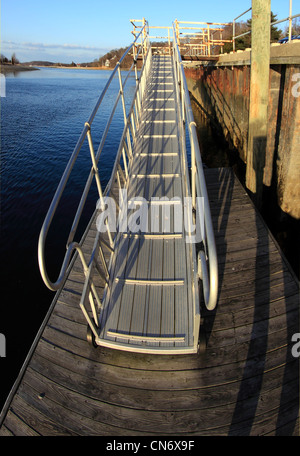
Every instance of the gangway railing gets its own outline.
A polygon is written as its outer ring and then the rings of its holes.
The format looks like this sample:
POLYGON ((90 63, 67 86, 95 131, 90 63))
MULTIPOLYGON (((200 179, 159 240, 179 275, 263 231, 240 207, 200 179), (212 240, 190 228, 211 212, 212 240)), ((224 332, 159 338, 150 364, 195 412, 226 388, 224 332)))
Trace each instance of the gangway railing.
POLYGON ((174 31, 177 43, 181 56, 185 56, 189 57, 198 56, 215 57, 219 55, 219 53, 223 53, 223 46, 227 43, 231 43, 232 39, 226 39, 223 35, 224 29, 232 24, 230 23, 208 22, 195 22, 179 21, 176 19, 174 23, 174 31))
MULTIPOLYGON (((113 70, 87 122, 86 122, 64 172, 47 213, 40 233, 38 247, 38 258, 41 275, 47 287, 53 291, 60 289, 66 278, 69 265, 74 252, 78 251, 86 276, 89 271, 89 265, 84 256, 80 243, 74 241, 74 237, 77 230, 92 183, 95 177, 100 202, 103 207, 103 197, 110 192, 111 183, 114 176, 126 176, 129 161, 131 157, 132 143, 140 116, 142 95, 145 89, 145 82, 146 74, 149 69, 149 61, 147 57, 151 52, 147 29, 148 25, 145 20, 143 26, 131 45, 127 49, 113 70), (58 278, 55 282, 51 281, 47 272, 45 256, 45 247, 48 232, 70 176, 83 145, 86 140, 88 141, 92 165, 73 222, 66 245, 66 251, 58 278), (103 192, 99 172, 99 160, 115 113, 121 98, 124 117, 124 128, 121 142, 117 155, 117 166, 114 170, 110 181, 103 192), (111 93, 112 81, 117 78, 119 79, 120 88, 118 92, 97 150, 95 153, 91 132, 92 124, 107 93, 111 93), (134 71, 136 82, 134 101, 127 115, 126 111, 124 89, 128 80, 134 71), (121 65, 125 57, 131 52, 134 60, 123 82, 121 73, 121 65), (137 68, 137 59, 142 56, 144 62, 139 75, 137 68)), ((103 248, 113 251, 113 234, 107 225, 109 243, 102 239, 100 245, 101 257, 104 270, 109 271, 104 261, 103 248)), ((99 301, 94 284, 91 284, 92 291, 98 303, 99 301)))
MULTIPOLYGON (((196 56, 200 57, 217 57, 219 53, 223 53, 223 46, 227 43, 232 43, 233 39, 226 39, 223 35, 225 28, 232 25, 232 23, 184 21, 179 21, 176 19, 174 23, 176 38, 181 55, 185 57, 192 57, 196 56)), ((149 26, 149 31, 159 31, 161 35, 153 35, 149 36, 149 39, 159 40, 158 42, 152 43, 153 54, 155 52, 162 54, 171 53, 171 37, 170 33, 173 29, 173 26, 149 26)), ((131 22, 134 28, 132 32, 135 37, 138 29, 143 26, 138 24, 143 20, 132 19, 131 22)))
POLYGON ((191 151, 191 190, 195 219, 204 217, 204 227, 202 235, 202 242, 198 254, 198 274, 203 283, 203 292, 205 304, 208 310, 213 310, 216 306, 218 294, 218 267, 216 247, 210 209, 201 156, 197 135, 196 124, 194 120, 185 74, 176 32, 176 23, 173 24, 174 42, 173 46, 175 66, 176 70, 175 75, 177 79, 177 86, 180 90, 181 110, 181 132, 183 147, 186 143, 185 136, 185 131, 187 126, 191 151), (203 204, 203 210, 200 209, 197 203, 197 197, 202 198, 203 204))
MULTIPOLYGON (((277 20, 275 21, 270 23, 270 27, 285 22, 289 21, 288 32, 288 42, 290 43, 292 39, 292 23, 293 19, 300 17, 300 13, 292 15, 292 0, 289 0, 289 16, 283 19, 277 20)), ((249 12, 252 11, 252 7, 251 7, 233 19, 233 52, 237 51, 236 50, 236 41, 237 39, 247 35, 251 34, 251 29, 238 35, 236 35, 236 29, 237 19, 238 19, 249 12)))

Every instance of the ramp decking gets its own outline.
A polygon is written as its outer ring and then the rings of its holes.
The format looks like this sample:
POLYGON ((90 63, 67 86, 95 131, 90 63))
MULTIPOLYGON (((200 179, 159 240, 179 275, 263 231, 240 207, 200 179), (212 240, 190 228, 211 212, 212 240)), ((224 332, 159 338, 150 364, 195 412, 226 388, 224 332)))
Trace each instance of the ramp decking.
MULTIPOLYGON (((202 311, 208 342, 205 356, 195 354, 185 355, 159 355, 126 352, 102 347, 93 350, 86 341, 86 322, 78 304, 84 280, 79 260, 75 264, 63 289, 55 298, 47 319, 28 358, 28 364, 16 388, 0 431, 0 435, 98 435, 117 436, 168 435, 172 436, 257 435, 299 435, 299 359, 292 356, 292 334, 299 332, 299 285, 281 252, 233 172, 228 169, 208 169, 205 173, 215 232, 219 262, 219 299, 216 309, 211 312, 202 311)), ((91 225, 84 244, 86 251, 91 250, 96 227, 91 225)))
POLYGON ((195 301, 195 275, 192 270, 193 262, 193 253, 191 244, 187 243, 184 227, 183 213, 176 217, 176 207, 182 207, 185 197, 189 197, 185 157, 180 147, 180 135, 177 118, 176 97, 173 62, 170 56, 153 56, 151 70, 143 103, 143 111, 139 128, 136 134, 137 138, 133 148, 133 157, 126 188, 128 204, 141 200, 148 203, 138 213, 140 220, 131 226, 130 219, 137 210, 129 211, 127 232, 120 232, 117 237, 114 257, 111 269, 111 284, 107 289, 100 318, 100 333, 101 345, 116 347, 120 349, 144 351, 148 353, 166 350, 183 353, 197 352, 199 329, 194 325, 195 301), (160 198, 165 198, 165 205, 160 198))

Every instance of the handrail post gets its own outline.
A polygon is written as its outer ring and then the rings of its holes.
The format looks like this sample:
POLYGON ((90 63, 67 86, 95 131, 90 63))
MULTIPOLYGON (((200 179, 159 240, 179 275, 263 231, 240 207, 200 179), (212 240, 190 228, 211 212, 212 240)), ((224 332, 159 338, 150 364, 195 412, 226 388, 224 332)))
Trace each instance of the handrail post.
POLYGON ((211 54, 211 50, 210 35, 210 31, 209 24, 207 24, 207 29, 208 45, 208 56, 212 55, 211 54))
POLYGON ((87 134, 90 152, 93 168, 94 174, 95 176, 98 193, 101 200, 101 205, 104 206, 103 199, 103 195, 100 178, 99 176, 98 167, 96 162, 93 144, 91 134, 91 129, 90 125, 86 122, 85 124, 88 128, 87 134))
MULTIPOLYGON (((122 101, 123 111, 124 121, 124 125, 126 125, 127 119, 126 109, 124 93, 122 81, 120 66, 119 61, 118 64, 118 72, 120 88, 120 92, 122 101)), ((128 129, 127 134, 128 147, 129 149, 131 157, 132 155, 132 149, 130 135, 128 129)), ((125 164, 124 162, 124 166, 126 166, 125 164)))
MULTIPOLYGON (((195 150, 195 146, 193 141, 191 141, 191 178, 192 184, 191 182, 192 192, 192 206, 195 211, 196 209, 196 167, 195 150)), ((188 125, 190 137, 192 136, 191 128, 192 124, 190 122, 189 127, 188 125)))
POLYGON ((292 0, 289 0, 289 40, 287 41, 291 42, 292 32, 292 0))
MULTIPOLYGON (((87 134, 90 151, 93 167, 97 188, 101 204, 101 210, 104 210, 105 206, 103 196, 102 188, 98 169, 94 151, 92 139, 91 134, 91 129, 90 125, 87 123, 85 124, 88 128, 87 134)), ((112 240, 111 232, 109 227, 108 220, 106 220, 105 223, 107 227, 107 230, 111 246, 113 246, 113 238, 112 240)))
POLYGON ((233 52, 235 52, 235 18, 233 21, 233 52))

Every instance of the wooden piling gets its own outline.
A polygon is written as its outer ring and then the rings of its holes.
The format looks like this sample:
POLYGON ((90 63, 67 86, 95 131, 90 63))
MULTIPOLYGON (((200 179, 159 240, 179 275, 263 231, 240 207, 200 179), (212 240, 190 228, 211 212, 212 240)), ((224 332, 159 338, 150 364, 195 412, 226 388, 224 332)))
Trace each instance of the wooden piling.
POLYGON ((261 202, 267 137, 268 105, 269 82, 270 60, 270 23, 271 11, 270 0, 252 0, 252 21, 251 44, 251 71, 250 94, 249 121, 247 157, 246 182, 246 186, 253 194, 256 203, 259 207, 261 202))

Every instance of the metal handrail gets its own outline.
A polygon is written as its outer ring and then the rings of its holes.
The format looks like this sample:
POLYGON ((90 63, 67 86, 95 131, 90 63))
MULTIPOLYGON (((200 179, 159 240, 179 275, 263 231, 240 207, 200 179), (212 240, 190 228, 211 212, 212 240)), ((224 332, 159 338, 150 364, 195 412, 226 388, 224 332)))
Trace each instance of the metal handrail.
POLYGON ((223 33, 225 27, 232 24, 231 23, 209 22, 197 22, 195 21, 191 22, 174 20, 177 43, 182 55, 192 56, 193 55, 210 57, 215 55, 213 50, 215 46, 220 46, 222 54, 222 48, 225 43, 232 42, 232 40, 223 39, 222 31, 223 33), (187 43, 186 41, 187 37, 190 40, 196 40, 196 43, 187 43), (214 33, 219 33, 219 39, 214 38, 214 33), (191 30, 191 32, 186 32, 186 30, 191 30), (183 50, 185 50, 185 54, 183 54, 183 50), (184 29, 184 32, 179 31, 184 29))
MULTIPOLYGON (((292 0, 289 0, 289 16, 283 19, 278 20, 271 23, 270 22, 270 27, 271 27, 280 23, 284 22, 289 21, 289 26, 288 41, 291 42, 292 34, 292 20, 296 18, 300 17, 300 14, 298 14, 292 15, 292 0)), ((235 52, 235 40, 251 33, 251 29, 239 35, 235 36, 235 28, 236 20, 247 13, 252 10, 251 6, 249 9, 242 13, 240 15, 233 19, 233 40, 232 38, 233 44, 233 52, 235 52)))
POLYGON ((203 291, 205 304, 208 310, 213 310, 216 306, 218 295, 218 266, 216 246, 207 191, 204 174, 200 150, 197 136, 196 125, 194 119, 186 80, 182 61, 178 43, 175 25, 173 24, 174 41, 173 42, 174 56, 176 67, 175 76, 177 79, 177 83, 181 91, 182 114, 183 129, 187 124, 191 148, 191 191, 194 211, 197 211, 196 200, 197 196, 204 198, 204 205, 203 209, 204 220, 203 247, 198 254, 198 274, 203 283, 203 291), (209 264, 209 272, 207 266, 207 261, 209 264))
MULTIPOLYGON (((99 299, 94 286, 93 277, 93 269, 95 266, 99 273, 103 278, 103 272, 99 266, 97 258, 99 248, 104 241, 100 239, 100 233, 99 229, 96 235, 92 252, 89 264, 85 271, 85 281, 79 305, 88 323, 90 329, 94 336, 98 336, 99 323, 97 310, 95 306, 94 297, 97 303, 98 309, 102 307, 102 303, 99 304, 99 299), (92 319, 87 308, 89 302, 93 317, 92 319)), ((150 45, 148 45, 146 54, 144 56, 144 60, 139 79, 137 79, 137 83, 131 106, 124 126, 112 172, 110 181, 108 185, 106 195, 109 196, 112 184, 116 175, 118 180, 119 190, 122 190, 119 173, 123 171, 120 166, 120 161, 122 156, 124 161, 124 149, 126 142, 130 144, 130 138, 128 134, 131 124, 132 115, 134 111, 134 107, 137 102, 140 108, 146 86, 145 81, 148 76, 152 54, 150 45)), ((110 283, 109 270, 105 264, 103 264, 106 274, 105 278, 106 282, 102 302, 105 298, 106 294, 110 292, 110 283)), ((140 120, 141 109, 137 110, 138 124, 140 120)), ((125 175, 129 173, 127 167, 124 162, 124 168, 125 175)), ((116 226, 116 238, 119 231, 119 226, 116 226)), ((133 131, 133 141, 135 137, 135 131, 133 131)), ((100 253, 103 257, 103 252, 100 253)), ((123 175, 123 181, 125 180, 123 175)))
MULTIPOLYGON (((147 42, 148 36, 146 32, 148 24, 145 22, 141 30, 132 43, 126 50, 114 69, 105 86, 87 122, 85 122, 84 127, 71 156, 58 186, 47 213, 40 233, 38 245, 38 259, 40 272, 45 284, 50 290, 55 291, 61 287, 66 277, 67 269, 74 251, 78 250, 81 259, 85 273, 89 267, 85 262, 81 247, 79 243, 73 241, 93 179, 95 177, 100 200, 103 198, 103 194, 98 170, 97 166, 112 119, 120 98, 124 101, 123 89, 134 66, 137 76, 136 64, 138 55, 142 52, 144 53, 144 46, 147 42), (80 151, 87 136, 88 139, 92 163, 92 167, 85 186, 72 226, 67 243, 65 256, 59 274, 58 278, 54 283, 50 280, 47 272, 45 258, 45 245, 48 232, 52 221, 80 151), (118 71, 121 86, 101 140, 98 150, 95 155, 91 134, 91 127, 94 119, 100 107, 105 95, 118 71), (134 57, 133 62, 124 84, 120 78, 120 66, 124 59, 133 48, 134 57), (135 56, 136 47, 140 47, 138 52, 135 56), (141 43, 137 42, 141 36, 141 43)), ((125 111, 124 118, 125 128, 128 125, 125 111)), ((125 110, 125 105, 123 102, 123 110, 125 110)), ((112 241, 110 238, 111 244, 112 249, 112 241)))

